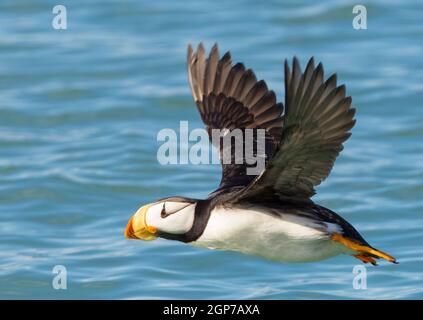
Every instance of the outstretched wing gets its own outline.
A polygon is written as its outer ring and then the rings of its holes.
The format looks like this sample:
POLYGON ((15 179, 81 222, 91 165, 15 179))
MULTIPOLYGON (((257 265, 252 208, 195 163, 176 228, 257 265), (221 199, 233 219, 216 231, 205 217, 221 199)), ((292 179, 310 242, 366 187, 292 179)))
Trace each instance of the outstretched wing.
POLYGON ((315 193, 314 187, 318 185, 327 177, 333 166, 335 159, 343 148, 342 144, 351 135, 349 131, 355 124, 354 115, 356 110, 351 107, 351 97, 346 97, 344 85, 336 86, 336 75, 332 75, 325 82, 322 64, 315 67, 313 57, 308 63, 304 73, 301 71, 298 60, 294 57, 292 71, 285 60, 285 109, 282 137, 278 149, 273 156, 262 175, 258 177, 244 190, 239 195, 238 199, 256 199, 265 200, 270 198, 283 200, 307 202, 315 193))
MULTIPOLYGON (((282 117, 283 107, 282 103, 277 103, 275 93, 267 88, 266 84, 263 80, 257 81, 256 77, 251 69, 246 69, 242 62, 232 65, 230 52, 219 58, 218 45, 214 45, 208 57, 206 57, 204 46, 200 43, 195 53, 189 44, 188 49, 188 75, 193 96, 203 121, 212 140, 212 129, 218 129, 227 134, 236 129, 240 129, 244 133, 246 129, 265 129, 265 154, 254 154, 270 159, 279 140, 282 126, 282 117)), ((244 186, 251 182, 256 176, 247 174, 246 170, 248 166, 244 156, 242 163, 235 164, 235 158, 234 141, 228 148, 224 149, 224 145, 220 139, 217 144, 213 141, 219 149, 221 160, 226 152, 231 152, 232 159, 229 164, 222 163, 222 179, 218 190, 236 186, 244 186)))

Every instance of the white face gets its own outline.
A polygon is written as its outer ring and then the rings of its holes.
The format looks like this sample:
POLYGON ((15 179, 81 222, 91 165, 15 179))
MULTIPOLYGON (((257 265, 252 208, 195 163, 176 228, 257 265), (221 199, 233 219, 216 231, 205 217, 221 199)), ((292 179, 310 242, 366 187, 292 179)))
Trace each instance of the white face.
POLYGON ((191 228, 193 224, 195 211, 196 203, 185 202, 181 202, 169 200, 149 204, 142 207, 132 216, 127 225, 125 232, 125 237, 134 239, 151 240, 156 239, 156 233, 159 231, 172 234, 182 234, 188 232, 191 228))
POLYGON ((165 202, 154 203, 147 209, 146 216, 146 221, 147 225, 157 228, 157 230, 168 233, 177 234, 181 234, 185 233, 191 229, 194 219, 195 203, 165 201, 165 202))

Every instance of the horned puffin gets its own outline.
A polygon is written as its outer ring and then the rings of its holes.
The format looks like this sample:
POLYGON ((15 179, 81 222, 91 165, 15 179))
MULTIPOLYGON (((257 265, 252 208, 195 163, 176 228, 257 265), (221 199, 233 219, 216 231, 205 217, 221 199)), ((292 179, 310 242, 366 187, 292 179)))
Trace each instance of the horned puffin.
MULTIPOLYGON (((258 81, 253 71, 240 63, 232 64, 230 51, 220 58, 217 43, 213 46, 208 56, 201 42, 195 52, 189 44, 187 59, 189 81, 193 97, 209 135, 212 129, 231 131, 235 129, 264 129, 265 135, 265 170, 255 175, 247 174, 248 163, 222 163, 222 175, 220 185, 205 199, 194 199, 176 196, 159 200, 143 206, 130 218, 124 233, 126 238, 148 240, 159 238, 181 241, 199 247, 235 251, 281 262, 310 262, 322 260, 341 254, 348 254, 366 263, 377 265, 376 260, 381 258, 396 264, 396 258, 371 246, 350 223, 334 212, 313 202, 311 198, 315 193, 315 188, 328 176, 336 158, 343 148, 343 144, 351 135, 350 130, 355 124, 355 109, 351 107, 351 97, 347 96, 345 85, 337 86, 337 75, 333 74, 325 80, 322 63, 315 66, 314 59, 310 59, 302 72, 298 59, 294 57, 291 65, 285 59, 284 68, 285 102, 277 102, 275 92, 269 89, 263 80, 258 81)), ((228 150, 220 146, 220 157, 228 150)))

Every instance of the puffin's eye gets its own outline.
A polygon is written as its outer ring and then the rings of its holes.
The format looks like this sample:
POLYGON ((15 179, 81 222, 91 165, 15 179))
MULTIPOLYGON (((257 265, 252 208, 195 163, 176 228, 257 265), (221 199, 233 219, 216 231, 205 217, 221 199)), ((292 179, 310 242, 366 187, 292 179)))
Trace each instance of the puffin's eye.
POLYGON ((165 217, 166 215, 165 203, 163 203, 163 206, 161 212, 161 217, 165 217))
POLYGON ((167 202, 167 206, 165 206, 166 204, 164 201, 163 206, 161 212, 161 217, 164 218, 168 216, 178 212, 182 210, 191 205, 190 203, 183 203, 167 202))

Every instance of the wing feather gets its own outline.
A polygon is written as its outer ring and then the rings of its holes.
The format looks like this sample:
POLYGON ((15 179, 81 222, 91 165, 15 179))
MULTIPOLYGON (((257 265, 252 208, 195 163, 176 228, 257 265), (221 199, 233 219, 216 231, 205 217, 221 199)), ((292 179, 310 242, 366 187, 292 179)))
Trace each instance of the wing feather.
MULTIPOLYGON (((211 138, 211 129, 243 129, 266 129, 266 135, 265 158, 270 159, 279 140, 282 128, 282 121, 283 103, 277 103, 275 93, 269 90, 266 84, 263 80, 258 81, 252 69, 246 69, 242 62, 232 65, 230 52, 225 53, 220 59, 217 43, 212 48, 207 58, 204 47, 201 42, 194 53, 190 44, 188 48, 187 60, 188 70, 188 77, 193 97, 197 105, 202 119, 211 138)), ((244 164, 223 164, 222 178, 219 190, 229 186, 240 185, 246 185, 253 180, 256 176, 247 176, 246 171, 247 165, 244 158, 244 164)), ((219 143, 222 160, 224 151, 219 143)))
MULTIPOLYGON (((346 89, 344 85, 337 86, 337 75, 332 75, 325 82, 323 67, 321 63, 314 67, 314 58, 310 59, 303 73, 296 57, 292 63, 292 71, 287 61, 285 61, 285 110, 282 137, 277 149, 268 163, 265 171, 236 196, 233 201, 238 201, 244 199, 254 199, 258 201, 264 201, 270 199, 278 199, 286 201, 308 202, 315 193, 314 187, 320 184, 329 174, 338 155, 343 149, 343 144, 351 135, 350 131, 355 123, 355 109, 351 107, 352 102, 351 97, 346 97, 346 89)), ((271 113, 271 109, 269 109, 255 118, 259 122, 267 117, 263 116, 271 113)))

